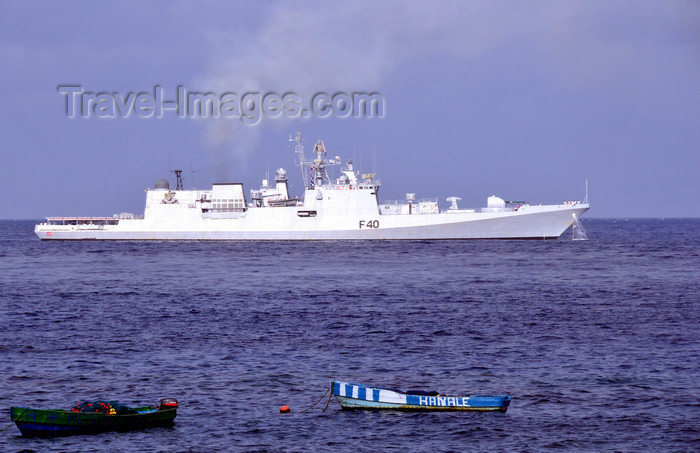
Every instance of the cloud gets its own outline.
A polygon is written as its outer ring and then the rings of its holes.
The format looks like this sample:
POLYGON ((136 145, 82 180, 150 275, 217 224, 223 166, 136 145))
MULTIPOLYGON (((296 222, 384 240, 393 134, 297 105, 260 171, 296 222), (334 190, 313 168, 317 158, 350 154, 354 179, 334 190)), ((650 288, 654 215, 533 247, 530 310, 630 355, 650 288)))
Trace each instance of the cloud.
MULTIPOLYGON (((667 36, 669 29, 679 28, 681 34, 698 34, 690 24, 699 10, 688 3, 673 3, 668 7, 645 6, 634 2, 535 2, 443 1, 438 3, 404 1, 358 2, 282 2, 269 5, 257 27, 251 31, 216 29, 208 33, 212 57, 208 68, 195 81, 197 85, 215 92, 295 92, 305 99, 320 91, 380 91, 392 74, 420 61, 425 56, 438 57, 447 64, 458 64, 489 56, 510 48, 522 50, 528 60, 551 66, 543 72, 570 90, 589 85, 624 84, 628 73, 638 60, 638 46, 647 46, 649 40, 667 36), (660 29, 648 31, 648 25, 660 29)), ((253 127, 228 119, 204 121, 206 139, 219 157, 230 154, 244 161, 258 141, 264 126, 287 124, 276 120, 264 121, 253 127)), ((695 46, 696 41, 690 36, 685 44, 695 46)))
MULTIPOLYGON (((509 38, 515 17, 512 11, 503 18, 504 11, 488 2, 465 3, 456 1, 441 2, 438 8, 423 2, 395 2, 324 2, 298 3, 280 2, 269 9, 269 16, 254 33, 248 36, 231 31, 214 30, 209 35, 213 54, 208 70, 194 81, 196 85, 217 93, 232 91, 241 94, 248 92, 296 92, 307 103, 316 92, 380 91, 388 77, 407 61, 431 53, 446 53, 458 58, 471 58, 486 52, 498 42, 509 38)), ((204 120, 206 139, 218 160, 230 153, 240 160, 245 160, 257 143, 263 126, 288 124, 277 120, 267 121, 252 127, 230 119, 204 120)))

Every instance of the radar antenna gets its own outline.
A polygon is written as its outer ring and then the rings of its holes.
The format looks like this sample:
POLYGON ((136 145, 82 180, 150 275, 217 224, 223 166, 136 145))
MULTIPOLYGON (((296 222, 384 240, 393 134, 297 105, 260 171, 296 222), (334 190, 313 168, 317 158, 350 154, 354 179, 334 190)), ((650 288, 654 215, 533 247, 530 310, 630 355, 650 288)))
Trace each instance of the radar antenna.
POLYGON ((319 159, 322 155, 320 154, 326 155, 326 151, 324 142, 320 139, 314 146, 314 151, 317 155, 319 159))
POLYGON ((460 197, 452 196, 446 198, 446 201, 451 203, 450 210, 459 210, 457 202, 461 200, 461 198, 460 197))

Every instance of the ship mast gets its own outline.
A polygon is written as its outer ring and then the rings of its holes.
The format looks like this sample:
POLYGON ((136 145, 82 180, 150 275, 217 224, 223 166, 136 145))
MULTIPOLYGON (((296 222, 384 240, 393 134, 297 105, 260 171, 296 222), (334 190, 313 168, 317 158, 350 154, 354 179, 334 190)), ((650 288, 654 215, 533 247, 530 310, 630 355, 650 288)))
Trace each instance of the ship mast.
POLYGON ((302 177, 305 189, 309 189, 310 188, 307 174, 305 168, 304 168, 306 164, 305 160, 304 149, 302 142, 301 132, 297 130, 294 138, 290 135, 289 142, 296 142, 295 149, 302 174, 302 177))
POLYGON ((294 138, 290 137, 290 142, 296 142, 295 150, 301 171, 305 189, 312 189, 317 186, 321 186, 325 184, 330 184, 330 179, 326 170, 327 166, 340 165, 340 159, 337 155, 335 159, 325 160, 326 150, 323 140, 318 140, 314 146, 314 151, 316 158, 310 162, 305 161, 304 148, 302 142, 301 134, 298 130, 294 138), (306 170, 307 165, 309 168, 309 175, 306 170))
POLYGON ((326 154, 325 144, 319 139, 314 146, 314 152, 316 155, 316 159, 314 159, 314 165, 311 169, 314 171, 313 176, 313 182, 314 186, 321 186, 325 183, 323 182, 330 183, 327 173, 325 169, 325 160, 323 156, 326 154))
POLYGON ((184 188, 182 176, 182 171, 181 169, 172 170, 172 172, 176 174, 176 190, 184 190, 184 188))

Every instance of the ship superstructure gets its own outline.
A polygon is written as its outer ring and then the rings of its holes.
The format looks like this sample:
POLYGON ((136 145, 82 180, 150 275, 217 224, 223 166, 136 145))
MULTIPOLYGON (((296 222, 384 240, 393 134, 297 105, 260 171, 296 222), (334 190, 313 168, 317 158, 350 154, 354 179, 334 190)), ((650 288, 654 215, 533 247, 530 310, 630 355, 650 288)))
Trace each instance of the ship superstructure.
POLYGON ((556 239, 590 207, 587 202, 569 201, 555 205, 534 205, 519 201, 507 201, 495 196, 488 197, 486 208, 459 209, 457 197, 447 197, 450 207, 440 212, 438 199, 417 200, 414 193, 406 194, 406 200, 379 203, 378 192, 381 184, 374 173, 360 174, 349 160, 341 169, 339 178, 331 178, 328 168, 342 165, 339 155, 328 159, 325 144, 319 140, 314 145, 314 159, 306 161, 301 133, 290 139, 294 144, 305 190, 301 198, 290 196, 286 170, 281 168, 276 171, 274 185, 266 178, 259 188, 251 190, 248 199, 242 183, 217 183, 207 190, 183 190, 180 184, 172 191, 167 179, 158 179, 153 189, 146 190, 146 203, 143 217, 124 213, 110 217, 49 217, 46 222, 35 226, 35 232, 39 238, 46 240, 90 239, 97 240, 275 240, 490 239, 556 239))

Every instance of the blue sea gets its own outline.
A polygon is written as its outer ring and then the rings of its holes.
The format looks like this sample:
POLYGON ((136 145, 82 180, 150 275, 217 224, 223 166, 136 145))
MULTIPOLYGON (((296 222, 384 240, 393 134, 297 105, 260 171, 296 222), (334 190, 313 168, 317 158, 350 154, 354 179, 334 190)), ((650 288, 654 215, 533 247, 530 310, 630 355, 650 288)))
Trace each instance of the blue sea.
POLYGON ((0 402, 5 416, 0 435, 0 451, 330 451, 700 451, 700 219, 582 219, 589 240, 573 241, 568 231, 557 241, 285 242, 41 242, 33 235, 33 221, 0 221, 0 402), (132 405, 156 403, 162 397, 176 397, 180 404, 174 428, 49 439, 23 438, 10 420, 9 407, 68 408, 84 400, 109 399, 132 405), (332 379, 391 387, 432 390, 453 394, 509 394, 514 398, 507 413, 421 413, 342 411, 336 402, 323 397, 332 379), (289 405, 291 414, 279 414, 281 405, 289 405))

